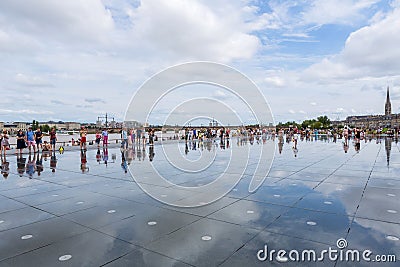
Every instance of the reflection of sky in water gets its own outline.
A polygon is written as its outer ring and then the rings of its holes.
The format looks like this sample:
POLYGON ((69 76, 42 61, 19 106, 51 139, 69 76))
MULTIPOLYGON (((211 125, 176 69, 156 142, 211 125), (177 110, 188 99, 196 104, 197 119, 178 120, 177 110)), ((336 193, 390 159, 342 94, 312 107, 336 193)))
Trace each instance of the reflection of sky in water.
MULTIPOLYGON (((119 148, 99 149, 89 149, 86 153, 86 171, 82 173, 82 153, 68 151, 48 157, 23 155, 23 159, 8 155, 9 177, 0 182, 0 197, 3 203, 0 212, 1 227, 10 227, 6 213, 15 209, 10 198, 26 201, 35 206, 40 205, 44 211, 51 208, 58 214, 65 210, 73 210, 80 205, 87 209, 78 211, 77 220, 96 206, 96 211, 91 216, 100 222, 111 216, 120 216, 121 212, 133 212, 137 214, 128 220, 116 219, 108 226, 102 225, 101 232, 139 244, 148 244, 149 249, 173 258, 179 256, 185 261, 192 264, 207 257, 210 264, 228 259, 227 263, 245 255, 249 258, 253 257, 254 251, 262 248, 263 243, 267 243, 277 249, 313 248, 326 249, 328 244, 334 246, 337 239, 342 237, 347 239, 350 249, 370 249, 375 253, 399 253, 400 243, 396 238, 400 238, 400 155, 399 144, 389 139, 362 141, 359 152, 352 148, 353 140, 349 140, 350 148, 348 153, 344 153, 342 140, 299 140, 298 153, 294 158, 291 142, 284 141, 281 154, 277 151, 271 171, 261 187, 254 193, 248 193, 248 186, 257 161, 252 153, 258 141, 242 143, 233 137, 229 147, 222 148, 218 142, 200 146, 189 141, 187 154, 184 142, 177 144, 172 142, 168 145, 177 147, 177 153, 196 163, 201 155, 215 161, 217 167, 211 167, 193 176, 185 176, 167 164, 160 145, 121 152, 119 148), (131 168, 141 168, 143 161, 148 161, 151 155, 154 166, 171 175, 171 180, 189 186, 210 182, 217 177, 228 162, 231 149, 243 149, 243 160, 247 159, 247 147, 250 154, 249 161, 244 177, 228 195, 214 203, 203 207, 187 209, 169 207, 150 198, 133 185, 131 175, 124 173, 125 164, 131 168), (66 205, 52 205, 50 198, 64 200, 66 205), (43 164, 43 169, 38 177, 37 160, 43 164), (201 240, 205 236, 210 236, 211 240, 201 240), (98 216, 100 211, 107 215, 98 216), (151 226, 148 222, 157 222, 151 226), (114 213, 106 212, 115 209, 114 213), (265 231, 255 236, 261 230, 265 231)), ((107 242, 96 247, 98 254, 105 253, 113 243, 107 242)), ((149 262, 149 255, 137 252, 136 256, 143 257, 143 262, 149 262)), ((160 195, 168 197, 160 187, 160 195)), ((278 147, 279 139, 273 140, 278 147)), ((272 142, 270 138, 265 142, 272 142)))

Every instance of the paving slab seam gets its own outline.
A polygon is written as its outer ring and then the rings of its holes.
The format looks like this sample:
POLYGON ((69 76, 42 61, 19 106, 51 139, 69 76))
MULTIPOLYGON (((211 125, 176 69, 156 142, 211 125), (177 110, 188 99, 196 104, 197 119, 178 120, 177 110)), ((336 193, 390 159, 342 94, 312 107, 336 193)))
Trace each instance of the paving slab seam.
MULTIPOLYGON (((268 227, 274 223, 282 216, 286 214, 290 211, 290 208, 295 208, 294 206, 300 201, 309 193, 307 193, 298 200, 292 205, 290 207, 288 210, 278 216, 271 222, 265 227, 257 234, 252 238, 245 243, 242 247, 245 245, 246 245, 255 238, 263 231, 265 231, 268 227)), ((350 159, 348 159, 342 164, 331 173, 333 173, 337 170, 357 154, 358 153, 354 153, 350 159)), ((233 253, 232 252, 226 259, 225 258, 221 264, 226 261, 235 254, 233 253)), ((326 159, 327 158, 325 158, 310 165, 311 166, 326 159)), ((313 189, 314 189, 323 182, 321 181, 320 183, 316 185, 313 189)), ((329 176, 324 179, 324 180, 328 179, 329 176)), ((334 154, 329 157, 332 157, 336 154, 334 154)), ((308 167, 310 166, 308 166, 302 169, 302 170, 308 167)), ((288 178, 290 176, 289 174, 288 178)))

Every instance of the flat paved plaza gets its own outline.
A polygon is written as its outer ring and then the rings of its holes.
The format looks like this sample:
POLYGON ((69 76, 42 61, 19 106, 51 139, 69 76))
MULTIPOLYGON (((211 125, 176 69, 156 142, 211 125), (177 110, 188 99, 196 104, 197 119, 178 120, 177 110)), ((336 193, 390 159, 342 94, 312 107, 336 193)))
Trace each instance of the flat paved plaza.
MULTIPOLYGON (((262 145, 256 141, 252 144, 231 138, 229 146, 221 147, 218 142, 206 144, 192 143, 171 143, 164 146, 178 146, 184 158, 195 164, 197 157, 213 155, 213 164, 202 172, 182 174, 178 168, 171 167, 163 152, 163 146, 129 149, 121 152, 120 148, 97 149, 89 147, 88 152, 73 151, 57 152, 49 157, 26 155, 20 158, 8 154, 9 170, 8 178, 0 180, 0 266, 233 266, 272 266, 280 264, 279 259, 261 261, 258 256, 265 256, 262 250, 267 246, 269 252, 273 250, 315 250, 318 256, 330 247, 338 250, 338 238, 346 242, 343 250, 373 251, 370 258, 374 260, 376 255, 396 255, 397 262, 380 263, 384 266, 397 266, 400 259, 400 146, 391 139, 361 140, 359 152, 355 149, 351 140, 346 154, 341 141, 323 140, 299 141, 297 151, 291 143, 278 143, 278 139, 265 141, 276 145, 275 157, 267 177, 251 177, 258 165, 257 155, 253 150, 262 145), (229 168, 232 176, 242 175, 241 180, 225 195, 215 202, 192 208, 168 205, 151 197, 140 188, 129 172, 140 173, 138 179, 158 194, 159 199, 179 203, 195 198, 201 203, 201 194, 191 191, 190 187, 200 186, 210 183, 226 170, 232 150, 247 151, 239 154, 239 161, 246 161, 246 168, 229 168), (152 163, 172 183, 183 186, 180 194, 169 195, 167 186, 157 183, 149 169, 152 163), (254 193, 248 192, 251 178, 263 183, 254 193)), ((312 265, 337 266, 371 266, 375 262, 359 261, 331 260, 326 256, 322 263, 317 261, 296 262, 286 258, 281 259, 287 266, 312 265)))

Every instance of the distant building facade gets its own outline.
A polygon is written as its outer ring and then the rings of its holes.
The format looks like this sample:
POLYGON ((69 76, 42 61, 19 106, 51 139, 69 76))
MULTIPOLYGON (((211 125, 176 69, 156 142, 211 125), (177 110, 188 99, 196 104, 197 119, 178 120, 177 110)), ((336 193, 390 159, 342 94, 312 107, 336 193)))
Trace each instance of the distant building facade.
POLYGON ((28 128, 30 124, 25 122, 1 122, 0 124, 0 128, 3 129, 7 130, 10 134, 14 134, 15 133, 19 130, 26 131, 28 128))
POLYGON ((39 122, 39 127, 42 126, 47 125, 51 128, 55 127, 58 130, 66 130, 66 126, 64 122, 60 121, 57 122, 53 121, 50 121, 46 122, 39 122))
POLYGON ((389 87, 387 87, 387 90, 385 106, 385 115, 373 115, 351 116, 347 117, 345 121, 337 121, 333 122, 334 127, 335 126, 343 125, 341 126, 348 125, 354 127, 371 129, 386 128, 392 128, 396 129, 400 128, 400 114, 392 114, 392 109, 391 105, 389 87))
POLYGON ((142 124, 137 121, 126 121, 123 123, 125 127, 129 128, 142 127, 142 124))
POLYGON ((76 122, 65 122, 65 126, 66 130, 79 130, 81 128, 81 124, 76 122))

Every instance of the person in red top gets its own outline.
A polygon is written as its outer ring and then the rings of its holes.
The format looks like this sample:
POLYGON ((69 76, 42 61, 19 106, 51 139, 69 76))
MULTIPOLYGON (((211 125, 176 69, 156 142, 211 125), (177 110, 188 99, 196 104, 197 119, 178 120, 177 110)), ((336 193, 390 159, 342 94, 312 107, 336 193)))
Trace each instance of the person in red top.
POLYGON ((53 127, 50 132, 50 144, 52 148, 53 151, 55 151, 55 147, 57 138, 56 135, 56 131, 54 127, 53 127))
POLYGON ((84 126, 82 126, 80 132, 81 141, 80 142, 80 146, 81 150, 83 146, 86 151, 86 141, 87 141, 86 139, 87 131, 84 126))
POLYGON ((99 149, 100 145, 100 142, 102 137, 101 133, 97 130, 95 138, 97 139, 95 141, 99 149))

